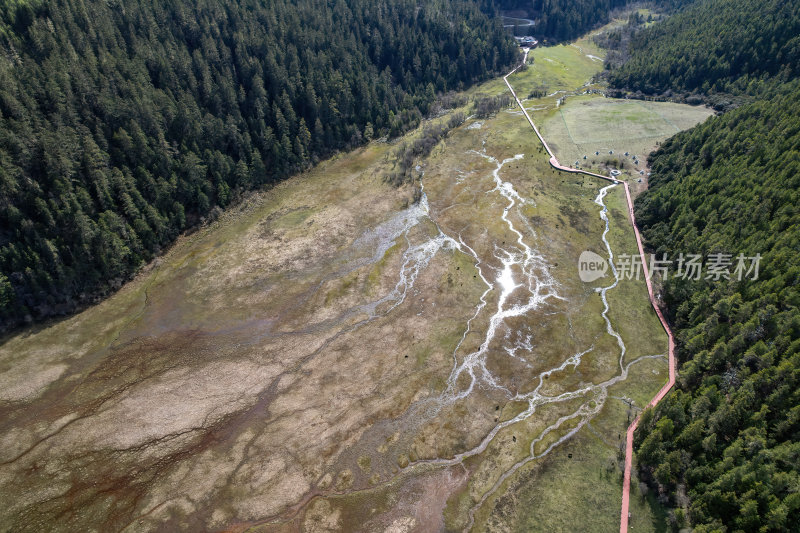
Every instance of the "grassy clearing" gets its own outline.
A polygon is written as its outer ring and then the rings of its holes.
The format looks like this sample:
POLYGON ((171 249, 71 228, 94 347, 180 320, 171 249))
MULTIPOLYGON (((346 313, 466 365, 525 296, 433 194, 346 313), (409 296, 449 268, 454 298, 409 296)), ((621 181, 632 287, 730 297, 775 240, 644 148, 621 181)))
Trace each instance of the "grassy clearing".
POLYGON ((541 90, 548 94, 558 91, 573 91, 582 87, 591 80, 592 76, 602 69, 602 62, 589 56, 602 57, 602 53, 595 49, 588 51, 579 46, 574 46, 570 44, 562 44, 554 46, 532 49, 528 57, 534 61, 525 71, 515 74, 509 78, 520 96, 525 97, 533 90, 541 90))
POLYGON ((713 111, 708 108, 700 106, 690 106, 685 104, 669 102, 660 102, 638 101, 639 105, 656 113, 679 129, 682 130, 690 128, 714 114, 713 111))
POLYGON ((618 142, 648 137, 662 137, 678 132, 679 128, 671 123, 664 117, 636 102, 626 101, 605 102, 606 98, 588 96, 577 97, 573 105, 563 106, 559 111, 572 141, 578 145, 607 142, 611 140, 618 142))
MULTIPOLYGON (((509 79, 559 159, 566 164, 574 165, 577 160, 582 168, 605 172, 614 167, 620 170, 627 179, 635 178, 632 189, 635 197, 646 186, 646 156, 664 140, 679 131, 692 127, 714 113, 710 109, 667 102, 644 102, 605 98, 602 93, 606 87, 592 80, 602 69, 605 52, 592 42, 592 36, 623 24, 627 19, 627 14, 572 43, 532 49, 529 56, 531 65, 525 70, 514 74, 509 79), (546 96, 526 99, 529 95, 543 92, 546 96), (638 165, 634 160, 634 155, 638 156, 638 165), (641 176, 643 184, 637 183, 641 176)), ((639 10, 646 16, 646 10, 639 10)))
MULTIPOLYGON (((643 272, 638 277, 629 269, 631 276, 621 280, 616 288, 606 293, 610 307, 609 316, 614 326, 622 337, 628 349, 627 362, 640 355, 666 354, 668 349, 666 336, 658 318, 650 303, 643 272)), ((616 256, 615 265, 627 256, 632 259, 631 264, 639 261, 638 248, 630 224, 627 212, 627 204, 622 186, 617 186, 606 197, 606 204, 609 209, 611 223, 608 239, 616 256)))
MULTIPOLYGON (((486 253, 476 235, 486 231, 498 241, 514 238, 496 215, 506 202, 490 202, 493 183, 487 177, 492 167, 467 153, 479 145, 499 160, 523 153, 524 159, 507 164, 501 175, 524 197, 536 202, 511 215, 519 228, 525 221, 536 234, 532 242, 546 258, 569 305, 550 317, 543 313, 528 318, 534 334, 534 352, 527 356, 534 368, 527 369, 498 353, 488 361, 492 374, 518 382, 521 390, 528 390, 536 383, 527 377, 557 365, 571 355, 594 345, 594 351, 586 355, 581 365, 553 375, 544 388, 550 395, 574 389, 586 382, 598 382, 615 375, 619 353, 615 341, 605 333, 605 325, 600 316, 602 305, 593 285, 587 286, 578 279, 576 266, 579 254, 586 249, 604 253, 600 237, 603 227, 594 198, 605 183, 589 177, 558 172, 552 169, 527 123, 512 112, 502 112, 476 129, 460 128, 426 161, 425 184, 433 210, 447 208, 437 219, 446 232, 459 234, 476 246, 478 253, 486 253)), ((541 531, 606 531, 618 522, 620 493, 619 471, 606 472, 605 458, 615 456, 617 448, 605 446, 584 428, 574 441, 542 460, 533 461, 501 487, 477 513, 475 531, 493 527, 541 531), (567 448, 597 459, 562 464, 559 459, 567 448), (518 509, 538 509, 541 504, 545 512, 528 515, 518 509), (533 495, 531 487, 547 487, 547 498, 542 490, 533 495)), ((511 464, 527 457, 527 445, 542 429, 571 410, 541 409, 531 419, 502 431, 486 452, 469 461, 478 472, 470 487, 453 495, 445 513, 449 529, 463 529, 465 517, 471 506, 511 464)), ((612 319, 629 347, 629 360, 665 347, 666 337, 650 307, 643 282, 622 282, 612 304, 612 319)), ((612 220, 611 243, 616 252, 635 252, 633 233, 625 218, 621 187, 607 198, 612 220)), ((638 373, 635 385, 630 379, 619 387, 636 402, 647 401, 660 388, 666 374, 638 373)), ((607 440, 625 430, 626 420, 605 424, 603 413, 597 420, 607 440)), ((535 447, 538 453, 570 429, 568 422, 535 447)), ((658 520, 647 505, 640 510, 634 505, 644 519, 638 531, 654 530, 645 524, 658 520)), ((525 326, 515 323, 514 330, 525 326)))
POLYGON ((559 159, 569 164, 578 161, 582 167, 597 169, 608 167, 624 170, 631 177, 638 176, 638 170, 645 170, 647 155, 661 142, 677 132, 701 122, 714 113, 706 108, 666 102, 644 102, 607 98, 597 94, 571 96, 557 109, 550 108, 534 117, 540 124, 542 131, 559 159), (634 156, 638 156, 638 166, 634 162, 634 156))
MULTIPOLYGON (((607 184, 590 178, 561 173, 549 168, 537 142, 518 114, 507 111, 483 125, 484 137, 476 138, 492 153, 507 158, 521 147, 525 152, 526 173, 518 175, 513 165, 502 174, 524 195, 536 200, 536 208, 525 211, 536 230, 538 244, 551 262, 553 272, 570 298, 566 321, 536 319, 540 346, 557 344, 561 349, 537 348, 535 358, 546 361, 545 366, 584 344, 593 343, 595 349, 577 369, 559 374, 548 390, 557 391, 572 388, 582 380, 595 381, 612 376, 619 353, 615 343, 604 334, 604 324, 598 316, 602 306, 596 293, 576 280, 575 267, 579 253, 585 249, 605 254, 598 237, 602 230, 598 207, 592 203, 599 188, 607 184), (521 129, 508 121, 511 116, 523 123, 521 129)), ((574 438, 541 460, 533 461, 513 476, 476 512, 475 530, 488 529, 538 531, 609 531, 618 527, 621 492, 620 444, 634 411, 620 399, 610 397, 599 415, 574 438)), ((644 105, 587 95, 584 99, 595 107, 587 124, 568 106, 578 98, 567 98, 567 116, 584 144, 594 136, 615 129, 632 131, 637 140, 650 134, 659 141, 709 114, 680 105, 644 105)), ((588 56, 603 57, 586 38, 575 45, 534 50, 534 66, 510 78, 520 96, 534 89, 566 91, 583 88, 601 64, 588 56)), ((626 363, 642 356, 666 353, 666 336, 650 305, 644 281, 624 280, 608 294, 611 320, 628 347, 626 363)), ((643 360, 632 366, 629 379, 611 388, 609 395, 632 399, 634 407, 646 404, 668 377, 665 358, 643 360)), ((611 212, 610 242, 616 254, 637 254, 636 244, 627 217, 622 187, 607 195, 606 202, 611 212)), ((631 525, 638 531, 663 531, 665 522, 662 510, 640 494, 634 479, 631 525)), ((463 515, 471 507, 465 491, 451 497, 446 517, 452 528, 463 527, 463 515)), ((551 117, 557 95, 527 101, 528 107, 545 107, 536 114, 551 117)), ((576 147, 564 118, 559 113, 565 140, 553 139, 553 143, 576 147)), ((487 453, 484 460, 502 470, 502 462, 487 453)), ((640 157, 652 148, 650 144, 639 144, 640 157)), ((553 414, 538 413, 537 417, 553 420, 553 414)), ((610 135, 604 142, 620 140, 610 135)))
MULTIPOLYGON (((489 502, 478 514, 478 529, 569 533, 575 531, 600 532, 614 531, 618 527, 622 477, 620 449, 629 420, 635 414, 620 397, 630 397, 637 402, 651 392, 645 383, 652 382, 652 376, 666 374, 666 363, 662 360, 648 361, 632 366, 630 380, 611 388, 609 397, 601 412, 573 438, 555 450, 543 460, 530 463, 508 482, 508 487, 489 502)), ((634 531, 666 531, 666 522, 662 511, 640 493, 637 481, 634 478, 631 505, 631 525, 634 531)))

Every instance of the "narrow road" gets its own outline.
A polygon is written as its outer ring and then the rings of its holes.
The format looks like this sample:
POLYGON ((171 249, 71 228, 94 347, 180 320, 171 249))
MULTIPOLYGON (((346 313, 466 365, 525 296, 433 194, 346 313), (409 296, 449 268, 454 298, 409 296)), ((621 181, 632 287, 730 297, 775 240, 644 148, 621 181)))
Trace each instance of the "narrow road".
MULTIPOLYGON (((624 185, 630 220, 634 231, 644 273, 650 301, 668 337, 669 379, 652 400, 648 403, 647 408, 657 405, 666 395, 675 383, 676 363, 674 352, 674 337, 656 301, 644 252, 640 232, 635 221, 633 206, 628 183, 611 177, 565 166, 560 163, 534 123, 507 78, 518 70, 519 65, 506 75, 503 79, 530 125, 550 157, 549 161, 552 167, 562 171, 588 175, 612 182, 616 184, 620 183, 624 185)), ((630 493, 630 485, 632 466, 633 444, 633 437, 640 420, 639 414, 627 430, 621 513, 620 533, 628 533, 630 493)), ((522 65, 527 59, 529 49, 525 49, 522 65)))
POLYGON ((504 20, 503 28, 518 27, 531 27, 535 25, 535 21, 531 19, 524 18, 510 17, 502 17, 505 19, 511 19, 517 21, 522 21, 526 24, 520 24, 516 23, 510 24, 506 24, 504 20))

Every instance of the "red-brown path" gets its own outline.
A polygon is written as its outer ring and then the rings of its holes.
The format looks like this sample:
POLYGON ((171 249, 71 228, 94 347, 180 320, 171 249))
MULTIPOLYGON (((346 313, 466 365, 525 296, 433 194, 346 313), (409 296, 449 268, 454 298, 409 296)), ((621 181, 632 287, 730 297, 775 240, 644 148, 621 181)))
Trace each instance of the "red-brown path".
MULTIPOLYGON (((674 337, 656 301, 650 278, 648 267, 639 230, 635 222, 632 199, 630 193, 628 183, 606 176, 565 166, 559 162, 527 112, 507 78, 520 67, 516 67, 503 78, 519 107, 550 157, 549 163, 558 170, 588 175, 616 183, 623 183, 629 212, 629 216, 635 235, 651 303, 668 337, 669 379, 647 406, 652 407, 660 402, 675 383, 676 363, 674 352, 674 337)), ((628 533, 631 472, 632 468, 633 440, 634 433, 639 423, 640 417, 638 414, 626 432, 626 445, 621 512, 620 533, 628 533)), ((527 58, 528 52, 526 49, 523 64, 527 58)))

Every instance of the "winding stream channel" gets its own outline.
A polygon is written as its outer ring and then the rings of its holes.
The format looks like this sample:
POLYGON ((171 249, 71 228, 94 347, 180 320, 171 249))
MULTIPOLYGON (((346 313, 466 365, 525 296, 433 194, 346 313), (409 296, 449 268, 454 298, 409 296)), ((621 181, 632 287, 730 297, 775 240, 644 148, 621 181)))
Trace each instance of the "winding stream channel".
MULTIPOLYGON (((249 525, 293 522, 312 499, 370 491, 459 465, 468 473, 485 466, 489 477, 458 514, 467 531, 475 527, 477 514, 514 474, 573 438, 602 411, 612 386, 626 379, 633 364, 665 354, 644 355, 626 360, 627 348, 612 319, 608 295, 620 282, 609 237, 612 221, 606 201, 619 182, 591 188, 593 228, 608 259, 614 277, 597 290, 591 311, 597 327, 564 348, 537 339, 550 315, 561 313, 573 288, 552 275, 556 266, 530 216, 537 203, 511 181, 509 169, 535 155, 493 153, 494 149, 470 140, 455 151, 471 166, 469 192, 486 207, 476 225, 455 232, 443 213, 459 204, 437 205, 431 177, 421 176, 419 201, 398 212, 388 201, 362 225, 357 217, 340 217, 354 229, 321 257, 331 258, 323 270, 311 261, 300 261, 306 249, 302 242, 285 255, 289 263, 251 262, 241 268, 258 272, 264 266, 292 273, 306 283, 285 297, 286 310, 263 300, 250 300, 250 287, 263 288, 273 277, 238 272, 237 299, 256 308, 259 320, 237 323, 236 316, 211 325, 221 314, 193 315, 194 303, 172 304, 194 293, 195 279, 209 274, 229 283, 228 267, 240 267, 238 255, 228 264, 215 244, 201 249, 208 259, 181 258, 175 287, 149 281, 141 297, 128 294, 135 317, 128 322, 121 307, 118 331, 75 351, 82 357, 52 391, 21 408, 9 428, 30 426, 31 413, 51 422, 21 436, 0 463, 5 490, 31 494, 54 487, 53 508, 71 512, 80 502, 85 524, 103 517, 137 529, 148 519, 153 528, 186 499, 186 514, 207 525, 200 498, 230 506, 252 496, 243 492, 268 487, 218 521, 223 525, 248 512, 249 525), (426 356, 444 345, 429 362, 402 367, 376 355, 388 352, 401 360, 413 349, 415 331, 396 333, 427 321, 436 323, 419 333, 426 356), (423 291, 444 286, 439 276, 456 272, 469 290, 444 293, 445 312, 423 291), (560 375, 604 358, 603 375, 592 380, 560 383, 560 375), (525 439, 495 462, 493 452, 519 427, 525 439), (233 495, 199 485, 200 478, 217 479, 219 487, 251 487, 233 495), (359 453, 376 449, 383 456, 361 473, 359 453), (99 506, 86 510, 113 492, 117 515, 99 506), (161 333, 164 319, 188 331, 161 333), (212 456, 239 458, 228 470, 212 456), (233 362, 219 347, 246 354, 233 362), (413 449, 431 434, 442 441, 413 449), (60 478, 42 469, 43 463, 61 471, 60 478), (353 406, 378 399, 353 416, 353 406), (347 359, 359 343, 371 346, 347 359), (344 386, 337 373, 344 367, 349 374, 344 386), (351 475, 349 485, 334 478, 347 472, 351 475), (140 472, 152 473, 151 481, 141 481, 140 472), (170 474, 165 464, 182 463, 170 474), (345 285, 360 276, 364 285, 345 285), (275 369, 260 363, 275 360, 275 369), (217 465, 213 478, 207 465, 217 465), (97 365, 89 376, 80 373, 97 365), (108 354, 108 365, 97 362, 108 354)), ((252 230, 253 242, 269 232, 252 256, 292 243, 293 233, 280 233, 279 217, 252 230)), ((14 517, 27 523, 38 500, 16 508, 14 517)), ((307 238, 309 248, 339 236, 331 231, 307 238)), ((334 225, 323 210, 309 233, 334 225)), ((289 275, 275 282, 275 293, 294 278, 289 275)), ((554 318, 553 327, 566 338, 569 333, 554 318)), ((457 169, 453 181, 460 185, 467 174, 457 169)), ((466 481, 477 491, 478 474, 466 481)), ((229 301, 211 290, 199 293, 229 301)), ((518 98, 523 116, 536 128, 518 98)))
POLYGON ((552 396, 542 393, 545 379, 570 367, 578 368, 583 356, 595 349, 593 345, 569 357, 558 365, 540 372, 533 380, 537 384, 533 390, 513 394, 487 367, 487 357, 492 347, 501 342, 504 351, 513 357, 519 350, 532 351, 531 336, 521 332, 513 338, 524 339, 507 346, 509 336, 498 338, 497 332, 501 327, 510 328, 506 319, 523 316, 540 308, 551 299, 564 299, 558 293, 558 284, 551 274, 546 260, 525 238, 510 216, 522 217, 518 208, 533 201, 522 197, 510 182, 502 180, 501 174, 505 165, 523 159, 523 153, 501 161, 486 152, 485 148, 480 151, 472 150, 466 154, 481 158, 495 167, 491 173, 495 187, 484 194, 497 194, 507 202, 499 217, 516 237, 515 245, 504 247, 494 244, 493 257, 501 266, 486 264, 463 237, 446 235, 431 214, 421 178, 422 193, 420 202, 405 214, 402 229, 388 234, 387 242, 378 248, 384 251, 401 236, 409 243, 404 253, 398 282, 392 292, 373 305, 392 302, 388 312, 404 301, 419 273, 440 250, 452 249, 470 256, 486 288, 453 353, 454 364, 445 389, 438 397, 425 401, 425 410, 411 409, 429 419, 442 409, 469 396, 478 387, 499 392, 509 401, 527 403, 527 408, 512 418, 496 424, 477 445, 450 458, 419 460, 410 464, 409 469, 421 465, 454 466, 473 456, 483 453, 501 430, 532 417, 540 406, 583 398, 584 402, 570 414, 562 416, 534 437, 530 444, 529 455, 502 473, 493 485, 469 511, 469 522, 464 531, 472 530, 476 512, 500 487, 507 479, 528 463, 543 457, 576 434, 601 411, 608 396, 608 387, 627 379, 630 366, 647 359, 664 358, 665 354, 645 355, 625 363, 626 346, 619 332, 615 329, 609 316, 610 306, 606 294, 618 286, 619 276, 614 264, 614 253, 608 239, 610 224, 605 198, 617 183, 601 187, 594 200, 604 227, 601 238, 614 279, 609 285, 596 289, 603 303, 602 317, 606 326, 606 334, 614 338, 619 349, 619 373, 610 379, 552 396), (459 353, 475 319, 487 309, 489 294, 497 291, 496 306, 488 320, 488 326, 478 349, 463 356, 459 353), (437 226, 438 234, 423 243, 412 245, 408 236, 409 230, 427 217, 437 226), (542 441, 568 423, 573 425, 538 454, 535 449, 542 441), (512 293, 518 303, 509 304, 512 293))

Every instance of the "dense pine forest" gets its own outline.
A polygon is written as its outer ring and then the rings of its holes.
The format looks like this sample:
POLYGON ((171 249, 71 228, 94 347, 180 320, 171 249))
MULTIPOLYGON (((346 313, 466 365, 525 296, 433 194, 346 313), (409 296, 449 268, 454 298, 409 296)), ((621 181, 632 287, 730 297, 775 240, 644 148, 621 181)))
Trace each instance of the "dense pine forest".
POLYGON ((761 256, 758 280, 669 278, 663 282, 662 298, 676 336, 679 361, 678 385, 656 409, 645 412, 635 442, 641 478, 655 488, 661 501, 669 505, 674 528, 689 526, 697 532, 726 531, 797 531, 800 516, 800 219, 800 83, 798 77, 800 3, 796 1, 754 3, 735 0, 700 0, 672 18, 638 34, 631 43, 631 60, 612 74, 612 83, 629 90, 655 94, 691 93, 706 98, 722 95, 741 96, 739 107, 672 138, 651 155, 651 188, 636 201, 637 218, 650 251, 675 259, 681 254, 719 254, 761 256))
POLYGON ((420 122, 439 93, 459 89, 499 73, 517 60, 518 48, 499 22, 470 1, 352 0, 131 0, 33 0, 0 5, 0 320, 2 328, 70 311, 118 286, 185 229, 229 203, 242 191, 278 180, 338 150, 348 149, 376 137, 397 135, 420 122))
POLYGON ((646 94, 692 94, 708 96, 717 93, 740 95, 756 95, 769 89, 763 85, 768 80, 767 86, 776 81, 789 81, 800 74, 800 0, 767 0, 759 3, 749 0, 699 0, 665 21, 638 33, 631 44, 633 55, 625 65, 611 73, 609 80, 612 86, 646 94))
POLYGON ((663 288, 664 303, 677 336, 680 363, 677 389, 654 412, 646 412, 636 441, 639 461, 645 474, 678 509, 679 522, 687 518, 698 531, 794 531, 800 519, 800 302, 800 82, 781 87, 772 98, 741 107, 672 138, 653 155, 651 189, 636 202, 637 216, 647 243, 654 253, 677 257, 679 253, 732 253, 734 268, 738 254, 761 257, 757 281, 667 279, 663 288), (688 506, 688 517, 681 516, 683 506, 688 506))
POLYGON ((629 0, 498 0, 495 4, 504 11, 522 10, 535 20, 534 34, 540 38, 561 41, 577 37, 595 25, 607 22, 611 10, 617 7, 624 6, 629 0))

